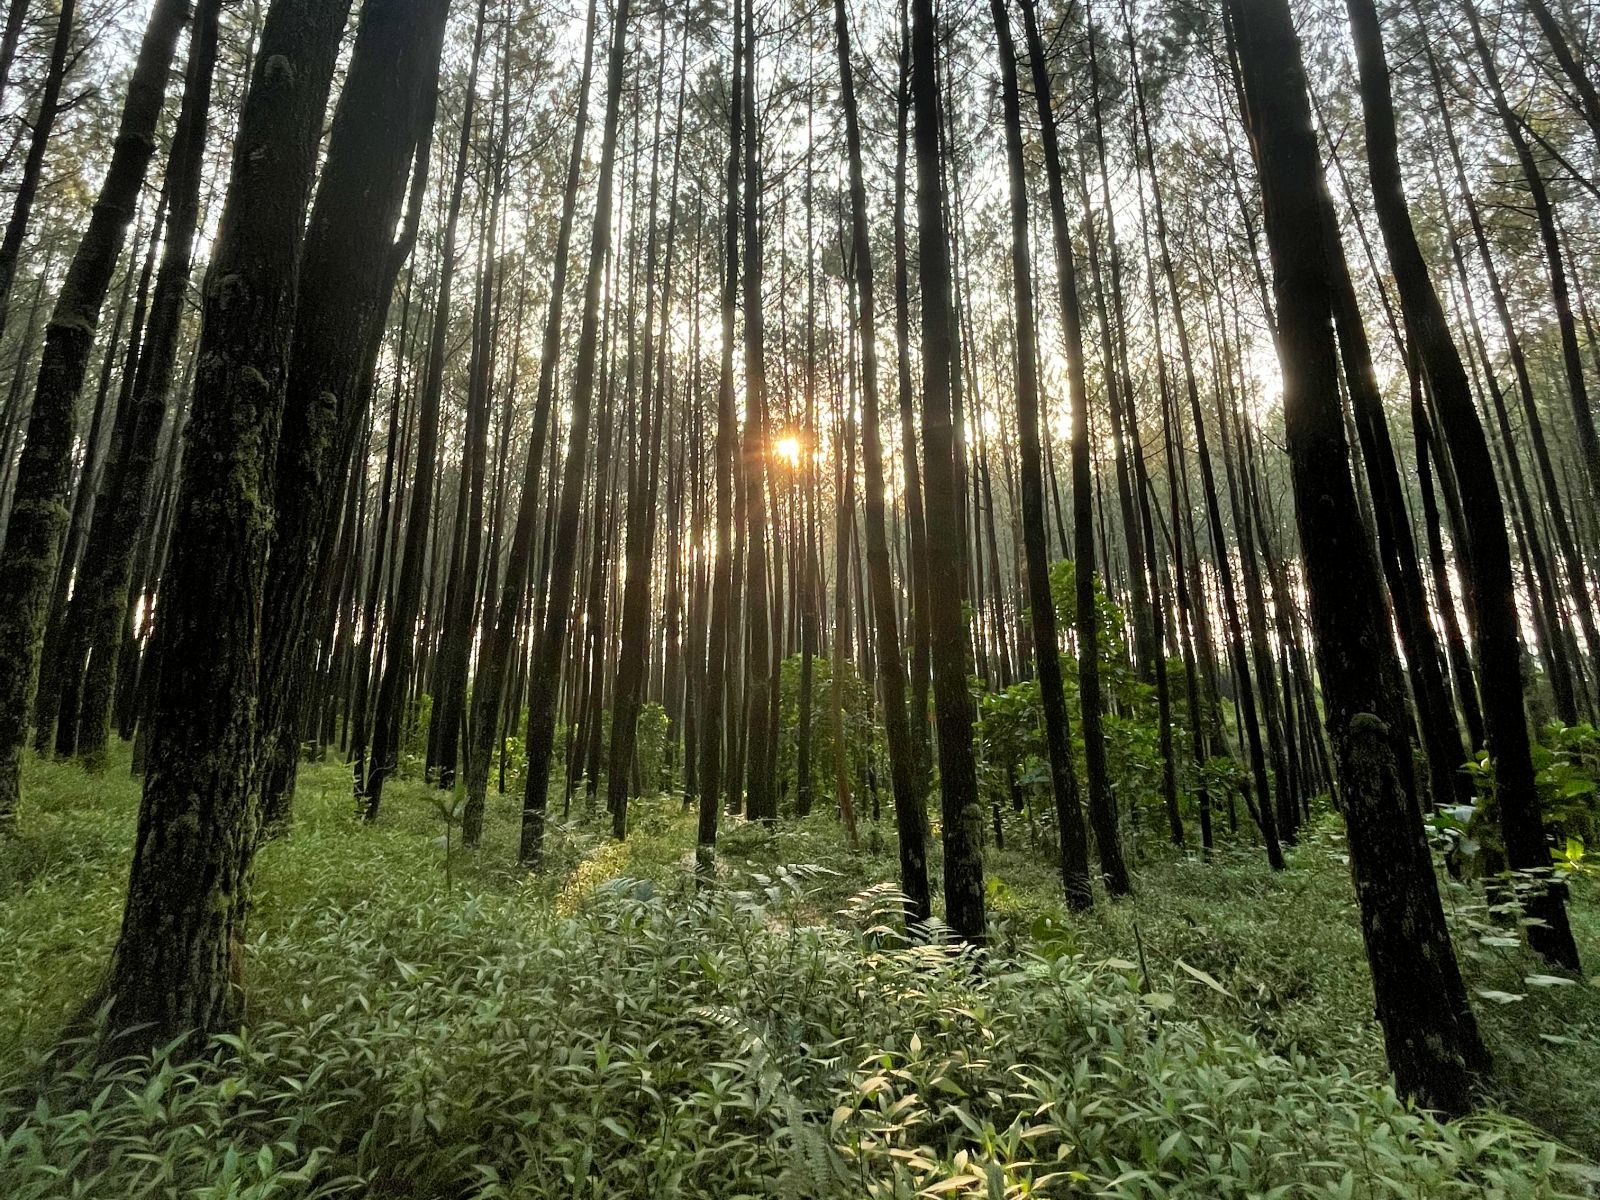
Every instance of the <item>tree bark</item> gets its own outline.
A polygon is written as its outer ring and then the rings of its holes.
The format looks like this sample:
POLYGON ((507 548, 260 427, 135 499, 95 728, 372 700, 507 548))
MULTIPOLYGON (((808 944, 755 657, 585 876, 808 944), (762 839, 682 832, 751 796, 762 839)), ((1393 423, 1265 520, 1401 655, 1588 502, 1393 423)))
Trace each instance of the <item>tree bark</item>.
POLYGON ((200 222, 200 192, 217 47, 219 4, 212 0, 196 5, 183 102, 167 165, 167 212, 164 242, 132 395, 127 431, 107 479, 80 586, 75 591, 69 623, 74 641, 69 651, 69 669, 76 677, 65 694, 76 702, 74 751, 90 766, 104 765, 122 634, 128 616, 130 572, 138 534, 147 511, 158 446, 167 413, 184 307, 189 291, 194 239, 200 222))
POLYGON ((232 176, 205 295, 204 324, 185 458, 209 468, 184 472, 161 614, 162 662, 128 899, 108 983, 111 1028, 136 1031, 142 1046, 160 1045, 187 1033, 194 1042, 238 1019, 241 1005, 243 923, 248 906, 256 820, 256 694, 260 663, 260 615, 273 501, 273 462, 286 382, 303 221, 335 59, 349 6, 324 0, 277 0, 269 12, 237 139, 232 176))
POLYGON ((1398 662, 1389 636, 1377 563, 1358 514, 1340 408, 1327 261, 1322 178, 1296 36, 1285 0, 1229 0, 1236 26, 1250 122, 1260 173, 1277 304, 1279 357, 1284 376, 1286 431, 1319 665, 1348 829, 1352 868, 1386 1050, 1400 1093, 1453 1117, 1472 1108, 1469 1070, 1487 1063, 1454 958, 1412 785, 1398 662))
MULTIPOLYGON (((61 109, 60 98, 74 26, 75 0, 62 0, 45 75, 30 135, 29 147, 17 185, 11 215, 0 243, 0 337, 4 334, 17 263, 28 229, 42 174, 47 150, 56 117, 61 109)), ((4 89, 3 72, 0 72, 0 95, 4 89)))
POLYGON ((850 52, 848 15, 845 0, 834 0, 834 25, 847 149, 851 211, 851 249, 855 262, 855 284, 858 296, 862 389, 862 448, 865 471, 865 534, 868 566, 872 579, 872 608, 878 646, 879 673, 899 845, 901 889, 908 901, 907 920, 915 925, 926 921, 931 912, 927 865, 928 820, 924 799, 916 787, 916 754, 906 707, 906 681, 891 574, 885 515, 884 452, 880 430, 876 298, 859 121, 850 52))
MULTIPOLYGON (((1549 873, 1551 858, 1536 791, 1522 687, 1517 615, 1506 521, 1483 430, 1475 411, 1466 374, 1413 229, 1401 178, 1392 94, 1379 21, 1372 0, 1347 0, 1356 52, 1376 210, 1399 294, 1408 334, 1426 374, 1461 488, 1461 502, 1471 551, 1469 577, 1474 600, 1486 730, 1508 863, 1514 869, 1549 873)), ((1542 894, 1529 898, 1528 912, 1543 923, 1528 928, 1529 944, 1551 962, 1576 970, 1579 955, 1568 923, 1563 885, 1553 879, 1542 894)))
POLYGON ((313 640, 314 598, 326 585, 342 496, 370 399, 378 350, 396 276, 412 247, 428 166, 447 0, 370 0, 364 5, 329 137, 327 158, 307 226, 283 429, 276 466, 280 482, 264 612, 262 714, 263 830, 280 829, 290 817, 313 640), (410 166, 410 210, 398 242, 394 236, 406 195, 410 166))
MULTIPOLYGON (((1021 0, 1040 120, 1057 276, 1057 298, 1061 314, 1071 411, 1071 457, 1073 504, 1073 546, 1080 711, 1083 730, 1090 821, 1093 826, 1104 886, 1113 898, 1132 890, 1122 852, 1103 732, 1104 701, 1100 673, 1099 619, 1094 588, 1095 546, 1088 432, 1088 392, 1075 260, 1065 202, 1064 176, 1049 77, 1033 0, 1021 0)), ((1041 683, 1045 683, 1046 658, 1058 652, 1053 636, 1040 648, 1041 630, 1038 610, 1051 607, 1047 574, 1038 586, 1032 582, 1034 554, 1029 552, 1030 596, 1041 683)), ((1019 118, 1016 145, 1011 149, 1013 209, 1025 188, 1019 118)), ((1013 231, 1013 262, 1026 271, 1026 212, 1020 228, 1013 231)), ((1043 568, 1043 519, 1041 510, 1035 535, 1043 568)), ((1027 435, 1024 431, 1024 487, 1029 483, 1026 462, 1027 435)), ((1001 39, 1003 60, 1010 42, 1009 29, 1001 39)), ((1025 408, 1019 395, 1019 423, 1025 408)), ((1022 357, 1019 350, 1018 376, 1022 377, 1022 357)))
MULTIPOLYGON (((922 288, 923 428, 925 509, 930 579, 959 580, 964 570, 960 475, 951 388, 955 354, 949 250, 940 167, 942 121, 937 69, 938 37, 932 0, 911 0, 911 80, 917 184, 918 265, 922 288)), ((932 672, 937 716, 944 851, 945 921, 958 936, 971 943, 982 943, 986 929, 982 850, 982 816, 972 744, 974 705, 967 683, 972 653, 957 587, 929 588, 932 672)))
POLYGON ((613 181, 625 57, 629 0, 618 0, 613 20, 603 138, 579 341, 569 396, 570 427, 551 562, 546 612, 529 681, 529 714, 527 736, 527 771, 518 859, 526 866, 537 870, 541 863, 560 674, 572 605, 581 507, 598 352, 599 310, 612 231, 613 181))
POLYGON ((549 298, 540 354, 540 368, 521 495, 492 632, 485 646, 473 697, 472 715, 468 725, 466 796, 461 829, 467 846, 477 845, 481 837, 489 767, 497 717, 505 692, 507 663, 512 654, 518 620, 527 592, 537 523, 541 468, 555 392, 570 245, 587 123, 596 15, 595 1, 588 6, 573 135, 552 268, 549 298))
MULTIPOLYGON (((413 671, 426 648, 426 638, 418 634, 417 621, 422 604, 437 476, 438 437, 452 285, 456 264, 456 243, 471 142, 476 87, 484 32, 486 0, 479 0, 461 127, 455 160, 442 252, 439 294, 420 399, 416 467, 395 602, 388 616, 386 656, 374 715, 371 757, 361 798, 367 822, 377 820, 385 781, 398 768, 405 699, 412 683, 413 671)), ((437 555, 440 546, 436 536, 431 539, 437 555)))

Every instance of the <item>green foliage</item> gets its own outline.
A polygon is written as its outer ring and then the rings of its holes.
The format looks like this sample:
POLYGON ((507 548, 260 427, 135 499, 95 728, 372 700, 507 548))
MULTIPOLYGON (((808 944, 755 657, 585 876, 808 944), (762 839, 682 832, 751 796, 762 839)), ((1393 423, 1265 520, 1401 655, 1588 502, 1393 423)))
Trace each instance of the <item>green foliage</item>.
MULTIPOLYGON (((1308 830, 1286 873, 1271 875, 1245 850, 1163 860, 1142 872, 1134 899, 1069 916, 1050 866, 1025 849, 991 853, 992 949, 981 962, 938 945, 907 947, 897 934, 893 827, 864 821, 860 851, 848 851, 832 818, 727 827, 714 884, 697 886, 687 870, 694 822, 672 798, 641 801, 629 841, 611 842, 600 823, 552 826, 548 874, 532 879, 510 870, 517 804, 491 796, 483 851, 452 851, 455 891, 447 892, 438 835, 454 804, 417 784, 399 780, 378 826, 352 825, 345 776, 330 762, 303 773, 293 833, 264 849, 247 947, 248 1026, 195 1063, 160 1054, 104 1067, 41 1060, 51 1034, 82 996, 114 934, 138 790, 120 770, 88 778, 72 767, 30 762, 22 835, 0 857, 0 1196, 393 1197, 1088 1195, 1556 1196, 1581 1194, 1584 1166, 1524 1125, 1497 1115, 1445 1127, 1400 1105, 1386 1086, 1341 840, 1329 825, 1308 830)), ((1582 1047, 1600 1037, 1600 989, 1532 983, 1524 951, 1495 949, 1468 963, 1470 986, 1533 993, 1482 1017, 1522 1112, 1542 1093, 1557 1092, 1541 1116, 1579 1133, 1590 1092, 1582 1047)))
MULTIPOLYGON (((1570 872, 1586 871, 1585 846, 1600 844, 1600 734, 1589 724, 1567 727, 1552 722, 1531 747, 1537 793, 1546 828, 1555 840, 1554 863, 1570 872)), ((1484 861, 1503 861, 1493 762, 1485 749, 1464 766, 1474 784, 1475 798, 1473 805, 1445 806, 1429 817, 1430 830, 1436 842, 1448 851, 1456 862, 1479 871, 1484 861)))
POLYGON ((643 789, 647 794, 669 789, 672 783, 669 758, 668 718, 663 706, 654 702, 647 702, 642 707, 637 721, 636 740, 636 752, 643 789))
POLYGON ((296 981, 300 999, 234 1037, 220 1038, 212 1059, 182 1064, 161 1053, 99 1069, 83 1062, 51 1077, 41 1096, 16 1087, 0 1097, 0 1191, 16 1200, 59 1196, 68 1172, 84 1194, 135 1197, 515 1196, 859 1196, 1076 1194, 1210 1196, 1302 1187, 1307 1195, 1572 1195, 1558 1150, 1503 1119, 1446 1128, 1400 1105, 1389 1090, 1351 1071, 1324 1072, 1199 1019, 1191 997, 1223 986, 1198 968, 1170 995, 1145 990, 1131 961, 1024 957, 984 969, 938 945, 907 947, 888 941, 881 890, 857 897, 833 925, 798 924, 816 868, 787 868, 707 891, 685 879, 667 892, 624 878, 596 888, 570 918, 523 894, 479 895, 461 903, 418 903, 396 886, 340 908, 311 907, 277 939, 251 943, 252 969, 296 981))
MULTIPOLYGON (((503 757, 507 791, 512 794, 520 795, 525 791, 527 754, 524 738, 519 732, 505 735, 500 753, 503 757)), ((519 731, 527 729, 525 715, 519 714, 519 719, 514 728, 519 731)), ((496 769, 502 764, 498 755, 493 762, 496 769)))
MULTIPOLYGON (((833 727, 833 663, 829 657, 812 656, 811 761, 810 769, 814 797, 831 796, 838 754, 833 727)), ((853 662, 845 662, 842 683, 842 711, 844 740, 853 780, 862 755, 876 755, 882 752, 880 728, 870 715, 871 697, 853 662)), ((802 656, 796 653, 781 663, 778 768, 780 795, 787 797, 791 805, 796 792, 797 748, 800 724, 800 691, 802 656)))
POLYGON ((424 777, 433 704, 433 696, 424 692, 406 710, 403 720, 398 769, 397 773, 401 778, 420 779, 424 777))
MULTIPOLYGON (((1165 828, 1159 800, 1162 775, 1159 714, 1154 687, 1139 681, 1131 665, 1122 610, 1106 596, 1097 577, 1095 591, 1100 668, 1106 706, 1102 714, 1102 726, 1113 789, 1119 800, 1119 813, 1165 828)), ((981 783, 991 803, 998 803, 1003 811, 1020 803, 1031 833, 1037 820, 1053 828, 1054 808, 1050 800, 1048 759, 1037 680, 1029 679, 1001 691, 979 693, 976 738, 981 783)), ((1052 565, 1050 580, 1060 630, 1070 632, 1076 624, 1075 567, 1071 560, 1061 560, 1052 565)), ((1084 758, 1077 658, 1063 653, 1060 662, 1075 753, 1081 774, 1084 758)), ((1189 736, 1179 721, 1187 715, 1174 709, 1174 746, 1183 747, 1189 736)), ((1182 663, 1178 662, 1174 688, 1181 691, 1182 663)), ((1194 781, 1184 773, 1179 787, 1194 781)))
MULTIPOLYGON (((1127 666, 1129 655, 1124 633, 1125 619, 1121 609, 1106 596, 1100 580, 1097 575, 1093 581, 1093 589, 1100 662, 1108 694, 1113 693, 1130 672, 1127 666)), ((1063 632, 1076 629, 1077 606, 1076 591, 1076 563, 1069 559, 1061 559, 1052 564, 1050 571, 1050 590, 1055 607, 1058 625, 1063 632)))

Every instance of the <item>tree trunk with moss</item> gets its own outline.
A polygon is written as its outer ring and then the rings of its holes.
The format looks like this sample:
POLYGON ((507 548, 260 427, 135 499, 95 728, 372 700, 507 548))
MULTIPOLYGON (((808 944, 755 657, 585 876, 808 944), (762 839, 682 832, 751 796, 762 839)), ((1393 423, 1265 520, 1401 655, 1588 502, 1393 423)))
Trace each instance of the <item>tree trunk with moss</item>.
POLYGON ((184 304, 188 293, 194 240, 200 217, 200 188, 216 56, 220 2, 205 0, 196 7, 183 102, 167 165, 167 215, 161 262, 156 274, 142 350, 134 380, 127 431, 108 470, 80 580, 75 588, 67 624, 69 641, 63 694, 78 710, 65 719, 75 731, 73 751, 91 767, 104 763, 123 632, 127 621, 132 561, 145 515, 176 362, 184 304))
POLYGON ((348 72, 334 115, 326 160, 307 227, 281 439, 277 452, 278 498, 264 609, 262 683, 263 827, 279 828, 290 816, 313 643, 314 599, 325 580, 342 497, 370 397, 376 358, 396 276, 411 249, 427 176, 447 0, 368 0, 361 13, 348 72), (410 209, 398 240, 395 235, 407 197, 408 166, 411 170, 410 209))
POLYGON ((129 892, 108 983, 111 1027, 154 1046, 189 1032, 198 1037, 231 1024, 240 1014, 243 936, 257 826, 257 703, 261 642, 260 615, 273 510, 273 466, 287 375, 304 219, 334 64, 349 5, 327 0, 277 0, 267 16, 254 75, 241 117, 229 189, 203 303, 203 330, 184 456, 191 466, 181 484, 159 628, 162 657, 129 892))
POLYGON ((96 504, 98 489, 110 478, 119 442, 126 434, 127 413, 139 337, 130 335, 125 355, 123 381, 113 396, 110 387, 136 277, 141 280, 140 312, 153 266, 159 219, 143 240, 148 249, 146 271, 135 270, 142 238, 136 228, 108 343, 102 355, 94 411, 67 534, 50 603, 34 709, 34 750, 40 755, 48 754, 54 741, 60 704, 61 675, 64 664, 64 645, 72 628, 68 621, 68 599, 82 563, 87 561, 86 544, 91 534, 96 512, 106 512, 96 504), (109 434, 101 432, 109 415, 111 426, 109 434))

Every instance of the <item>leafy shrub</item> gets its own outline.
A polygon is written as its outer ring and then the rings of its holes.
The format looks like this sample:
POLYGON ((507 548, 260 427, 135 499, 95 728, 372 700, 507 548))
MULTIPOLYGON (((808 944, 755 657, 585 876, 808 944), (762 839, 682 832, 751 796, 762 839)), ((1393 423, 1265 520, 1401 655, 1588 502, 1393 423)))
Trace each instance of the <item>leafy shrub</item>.
MULTIPOLYGON (((832 719, 833 662, 827 656, 812 656, 811 745, 810 769, 814 803, 827 807, 824 798, 832 796, 838 754, 832 719)), ((846 661, 841 686, 843 740, 852 779, 867 759, 882 754, 880 724, 869 711, 871 696, 853 663, 846 661)), ((800 724, 800 690, 803 656, 797 653, 782 661, 780 672, 780 736, 777 751, 778 782, 786 811, 791 810, 797 790, 797 749, 800 724)))
MULTIPOLYGON (((1159 839, 1165 837, 1166 820, 1160 798, 1163 768, 1160 752, 1160 720, 1155 688, 1139 680, 1132 669, 1125 632, 1127 621, 1120 608, 1105 595, 1098 579, 1094 580, 1101 675, 1106 704, 1101 721, 1110 779, 1123 821, 1137 821, 1136 833, 1147 824, 1159 839)), ((981 785, 992 808, 1022 815, 1030 843, 1036 840, 1036 825, 1042 824, 1054 839, 1054 810, 1038 681, 1029 679, 1004 689, 979 692, 976 737, 981 785)), ((1051 567, 1050 584, 1060 629, 1075 645, 1075 566, 1070 560, 1060 560, 1051 567)), ((1074 653, 1061 654, 1060 663, 1075 758, 1081 776, 1084 756, 1077 659, 1074 653)), ((1192 766, 1181 749, 1188 744, 1187 713, 1175 706, 1172 711, 1181 803, 1192 807, 1192 766)), ((1178 661, 1172 687, 1175 695, 1182 692, 1182 661, 1178 661)))
POLYGON ((636 739, 636 748, 640 777, 646 792, 664 790, 671 787, 669 726, 667 714, 662 705, 648 701, 642 706, 638 719, 636 739))

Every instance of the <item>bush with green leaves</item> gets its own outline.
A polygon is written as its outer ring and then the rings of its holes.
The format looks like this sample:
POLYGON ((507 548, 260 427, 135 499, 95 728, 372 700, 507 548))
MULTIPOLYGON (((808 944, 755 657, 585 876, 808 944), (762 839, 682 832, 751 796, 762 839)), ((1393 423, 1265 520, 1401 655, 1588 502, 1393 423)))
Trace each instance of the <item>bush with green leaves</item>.
POLYGON ((405 710, 402 721, 401 742, 397 774, 403 778, 423 778, 426 772, 429 731, 432 719, 433 698, 430 694, 422 693, 405 710))
MULTIPOLYGON (((810 769, 815 803, 832 796, 837 757, 833 718, 833 663, 827 656, 812 656, 811 743, 810 769)), ((846 661, 841 682, 841 713, 847 765, 853 785, 869 759, 883 755, 881 726, 871 712, 871 696, 854 663, 846 661)), ((786 812, 791 809, 796 792, 797 748, 800 719, 800 688, 803 659, 798 653, 783 660, 780 671, 778 781, 786 812)))
MULTIPOLYGON (((1160 719, 1154 686, 1140 681, 1132 668, 1126 637, 1126 619, 1120 608, 1106 596, 1097 577, 1094 582, 1102 685, 1106 703, 1101 719, 1109 772, 1120 815, 1159 838, 1165 837, 1166 819, 1160 801, 1163 767, 1160 751, 1160 719)), ((1001 812, 1003 821, 1023 820, 1031 842, 1041 822, 1054 838, 1054 812, 1038 683, 1030 678, 1004 689, 979 692, 976 737, 980 779, 987 801, 1001 812)), ((1069 634, 1074 629, 1076 572, 1072 560, 1060 560, 1051 567, 1050 584, 1060 629, 1069 634)), ((1074 749, 1081 776, 1084 754, 1076 653, 1062 653, 1060 663, 1074 749)), ((1189 742, 1186 710, 1176 705, 1172 712, 1174 745, 1178 748, 1180 803, 1192 808, 1193 768, 1181 751, 1189 742)), ((1174 664, 1173 690, 1182 692, 1182 662, 1174 664)))
MULTIPOLYGON (((893 822, 863 820, 859 847, 848 846, 834 817, 724 826, 714 882, 693 882, 694 817, 672 796, 640 799, 627 843, 612 841, 602 812, 552 823, 544 875, 515 871, 518 799, 490 794, 483 848, 443 854, 449 801, 417 781, 397 780, 376 826, 352 817, 347 774, 333 762, 304 768, 292 831, 262 850, 246 949, 249 1025, 196 1063, 161 1055, 104 1066, 45 1056, 105 961, 116 927, 139 793, 128 775, 30 760, 19 834, 0 846, 0 1197, 43 1197, 628 1196, 1562 1196, 1594 1187, 1585 1163, 1528 1125, 1496 1114, 1445 1127, 1399 1105, 1386 1083, 1367 970, 1335 821, 1311 826, 1279 874, 1243 848, 1153 859, 1138 870, 1134 897, 1081 914, 1065 913, 1054 867, 1027 846, 989 853, 990 949, 982 959, 900 939, 893 822)), ((1600 988, 1541 979, 1526 949, 1473 942, 1474 892, 1453 884, 1446 897, 1496 1069, 1484 1098, 1593 1153, 1600 1145, 1590 1047, 1600 1041, 1600 988)), ((1574 920, 1586 945, 1595 937, 1593 897, 1575 891, 1574 920)))
MULTIPOLYGON (((1570 727, 1551 722, 1531 746, 1537 794, 1546 830, 1553 839, 1552 868, 1573 875, 1593 870, 1586 858, 1586 847, 1600 843, 1600 733, 1588 723, 1570 727)), ((1493 761, 1487 750, 1482 750, 1464 766, 1474 786, 1473 803, 1442 806, 1427 817, 1431 838, 1448 856, 1458 874, 1477 875, 1496 872, 1504 862, 1493 761)))

